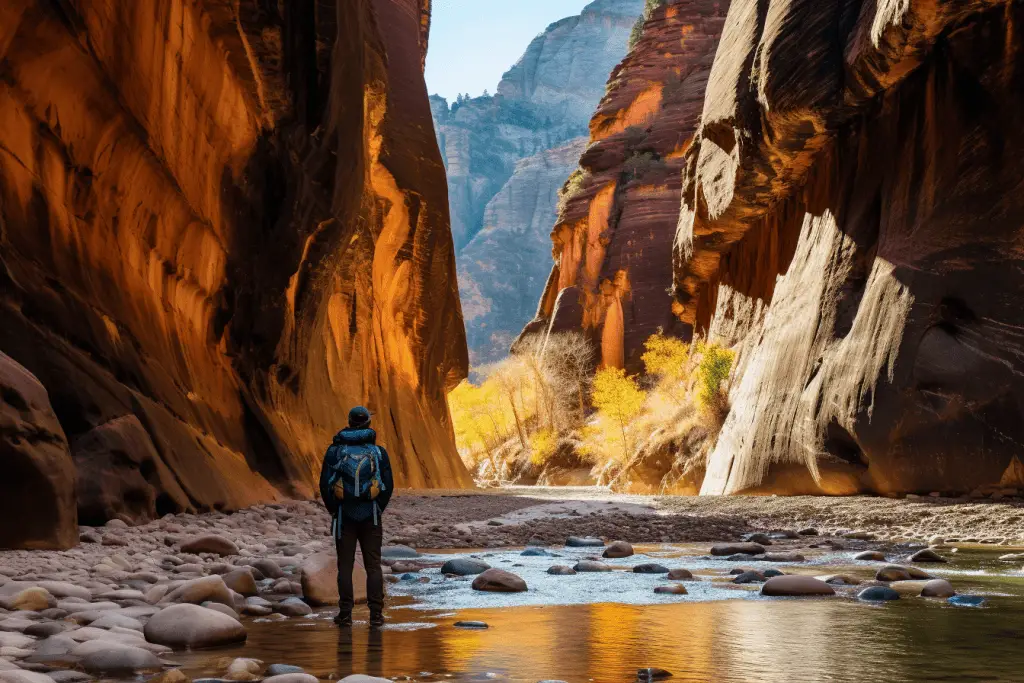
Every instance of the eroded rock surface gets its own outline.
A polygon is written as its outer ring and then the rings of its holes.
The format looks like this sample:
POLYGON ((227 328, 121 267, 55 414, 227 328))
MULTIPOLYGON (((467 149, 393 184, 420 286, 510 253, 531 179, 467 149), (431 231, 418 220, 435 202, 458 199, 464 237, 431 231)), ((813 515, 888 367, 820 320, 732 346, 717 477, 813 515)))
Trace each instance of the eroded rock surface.
POLYGON ((587 5, 580 14, 555 22, 533 40, 517 63, 503 76, 495 94, 452 103, 433 95, 431 99, 437 134, 447 170, 453 235, 459 258, 460 288, 467 325, 469 346, 474 366, 503 358, 519 330, 534 314, 536 301, 546 283, 550 226, 556 211, 557 191, 574 167, 586 144, 587 122, 602 96, 608 75, 625 54, 630 31, 643 6, 642 0, 598 0, 587 5))
POLYGON ((429 5, 426 0, 359 0, 285 3, 279 17, 276 3, 98 0, 64 3, 16 0, 0 9, 0 55, 5 73, 0 92, 0 347, 44 385, 82 474, 81 507, 89 519, 120 513, 140 519, 185 509, 234 508, 287 495, 311 495, 322 451, 350 405, 363 403, 377 412, 376 426, 394 456, 397 480, 404 486, 464 485, 470 481, 453 447, 443 392, 466 373, 467 360, 448 222, 444 172, 432 130, 422 71, 429 5))
POLYGON ((652 11, 639 42, 611 74, 606 93, 590 122, 590 141, 577 170, 563 188, 564 204, 551 233, 555 263, 534 320, 526 327, 526 334, 581 329, 591 334, 601 350, 600 359, 604 365, 640 370, 643 342, 660 327, 671 333, 682 331, 672 313, 671 299, 666 290, 672 276, 671 250, 678 216, 684 158, 698 125, 708 76, 725 18, 726 3, 710 0, 671 0, 652 11))
POLYGON ((1016 486, 1024 423, 1021 417, 1022 260, 1015 244, 1021 239, 1024 135, 1013 121, 1023 102, 1021 41, 1016 30, 1024 16, 1020 3, 992 1, 821 4, 802 0, 734 0, 708 85, 700 130, 685 158, 683 201, 675 247, 674 288, 681 321, 740 351, 730 397, 733 406, 709 463, 702 493, 965 492, 984 485, 1016 486))

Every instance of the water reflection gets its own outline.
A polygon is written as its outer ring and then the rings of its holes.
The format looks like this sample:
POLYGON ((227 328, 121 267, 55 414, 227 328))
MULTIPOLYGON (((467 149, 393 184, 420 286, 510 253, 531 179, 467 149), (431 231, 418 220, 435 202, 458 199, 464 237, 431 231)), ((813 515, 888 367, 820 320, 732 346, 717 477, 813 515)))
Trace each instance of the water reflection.
MULTIPOLYGON (((265 661, 300 665, 320 678, 341 678, 353 673, 427 681, 475 681, 491 679, 533 682, 548 679, 607 682, 633 681, 638 668, 653 666, 673 671, 673 681, 761 681, 768 683, 835 681, 1021 681, 1024 675, 1024 576, 987 556, 959 557, 953 580, 959 590, 989 595, 987 609, 954 608, 941 601, 911 598, 875 607, 843 596, 821 599, 720 599, 701 602, 683 599, 669 604, 574 604, 462 609, 456 614, 400 606, 391 610, 388 629, 371 633, 364 620, 350 630, 339 630, 330 622, 331 612, 322 612, 317 619, 249 622, 249 642, 244 647, 182 655, 187 671, 195 676, 222 674, 224 665, 213 663, 226 656, 251 656, 265 661), (491 624, 488 630, 460 630, 452 625, 459 620, 480 620, 491 624), (1003 570, 1001 575, 973 573, 988 565, 1003 570)), ((594 592, 594 598, 617 594, 594 592)), ((409 597, 392 599, 408 605, 409 597)), ((452 591, 469 589, 452 585, 452 591)))

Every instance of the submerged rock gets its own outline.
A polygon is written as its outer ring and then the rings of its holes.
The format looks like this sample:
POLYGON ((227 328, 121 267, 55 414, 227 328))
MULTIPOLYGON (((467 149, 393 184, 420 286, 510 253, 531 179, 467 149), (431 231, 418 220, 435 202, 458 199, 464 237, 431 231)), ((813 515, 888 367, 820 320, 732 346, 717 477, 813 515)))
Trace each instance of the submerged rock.
POLYGON ((877 551, 864 551, 854 555, 852 559, 863 561, 885 561, 886 559, 885 555, 881 552, 877 551))
POLYGON ((576 570, 570 567, 562 565, 555 565, 548 568, 547 573, 551 575, 568 576, 577 574, 576 570))
POLYGON ((944 563, 949 561, 947 558, 943 557, 933 550, 928 548, 917 551, 909 559, 910 562, 929 562, 944 563))
POLYGON ((668 568, 656 563, 644 563, 633 567, 633 573, 644 574, 669 574, 670 570, 668 568))
POLYGON ((654 588, 654 593, 661 594, 671 594, 684 595, 688 594, 687 589, 681 584, 676 583, 668 585, 658 586, 654 588))
POLYGON ((454 627, 458 628, 469 629, 486 629, 490 627, 486 622, 480 621, 459 621, 454 624, 454 627))
POLYGON ((574 570, 579 573, 598 572, 608 572, 613 571, 612 567, 602 562, 590 560, 583 560, 574 565, 574 570))
POLYGON ((951 605, 963 607, 982 607, 986 601, 984 597, 975 595, 955 595, 948 598, 947 602, 951 605))
POLYGON ((575 547, 579 548, 584 547, 604 547, 605 545, 604 541, 598 538, 590 537, 579 537, 571 536, 566 539, 565 545, 568 547, 575 547))

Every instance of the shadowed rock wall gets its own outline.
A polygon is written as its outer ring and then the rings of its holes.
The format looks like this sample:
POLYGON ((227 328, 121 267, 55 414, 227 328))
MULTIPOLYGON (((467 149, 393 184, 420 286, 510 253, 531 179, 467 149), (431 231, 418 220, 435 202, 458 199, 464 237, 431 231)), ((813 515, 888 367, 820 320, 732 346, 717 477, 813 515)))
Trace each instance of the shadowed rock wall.
POLYGON ((675 246, 674 290, 681 321, 741 351, 730 394, 732 409, 710 460, 702 493, 961 492, 984 486, 1020 486, 1011 476, 1023 445, 1024 337, 1022 230, 1024 223, 1024 135, 1016 120, 1024 102, 1024 64, 1020 37, 1024 8, 1019 2, 834 2, 733 0, 708 86, 701 127, 686 157, 682 206, 675 246))
POLYGON ((467 361, 448 222, 444 172, 432 130, 422 71, 429 15, 426 0, 250 1, 11 0, 0 11, 0 349, 26 367, 44 385, 79 468, 80 503, 91 521, 119 513, 141 517, 182 509, 233 508, 286 495, 311 495, 323 449, 354 402, 373 408, 381 437, 393 454, 400 486, 456 486, 470 483, 453 447, 444 390, 465 375, 467 361))

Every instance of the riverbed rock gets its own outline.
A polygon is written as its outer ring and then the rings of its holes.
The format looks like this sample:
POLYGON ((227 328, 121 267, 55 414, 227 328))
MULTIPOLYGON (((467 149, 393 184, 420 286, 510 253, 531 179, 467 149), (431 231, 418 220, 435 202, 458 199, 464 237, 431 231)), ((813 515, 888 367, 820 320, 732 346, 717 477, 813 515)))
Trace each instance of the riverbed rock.
POLYGON ((609 572, 614 569, 605 563, 593 560, 580 560, 573 568, 577 573, 600 572, 609 572))
POLYGON ((177 604, 165 608, 153 616, 146 625, 144 631, 146 640, 177 649, 182 648, 197 648, 212 647, 246 641, 246 630, 240 622, 219 612, 191 604, 177 604))
POLYGON ((456 558, 445 562, 442 566, 440 570, 442 574, 450 574, 460 576, 467 576, 480 574, 490 568, 490 565, 484 561, 471 558, 456 558))
POLYGON ((827 596, 835 594, 835 590, 828 584, 814 577, 799 575, 786 575, 769 578, 761 588, 761 594, 768 596, 827 596))
POLYGON ((256 595, 258 591, 255 578, 250 568, 242 567, 225 573, 221 577, 227 587, 231 590, 239 594, 247 597, 256 595))
POLYGON ((633 573, 642 574, 669 574, 670 570, 668 568, 656 563, 644 563, 633 567, 633 573))
POLYGON ((855 586, 860 584, 861 580, 848 575, 838 574, 833 575, 829 575, 822 578, 822 580, 829 584, 833 585, 850 586, 855 586))
POLYGON ((749 542, 747 543, 736 543, 716 544, 711 547, 710 552, 711 556, 753 555, 760 555, 765 553, 765 547, 756 543, 749 542))
POLYGON ((571 536, 566 539, 565 544, 568 547, 582 548, 587 547, 604 547, 605 543, 602 539, 591 537, 581 537, 571 536))
POLYGON ((795 563, 804 562, 806 558, 800 553, 791 552, 789 553, 765 553, 763 557, 758 558, 759 560, 769 562, 774 562, 795 563))
POLYGON ((295 597, 290 597, 283 600, 275 606, 275 611, 286 616, 305 616, 311 614, 312 610, 309 605, 304 602, 300 599, 295 597))
MULTIPOLYGON (((339 597, 337 582, 338 575, 336 554, 331 550, 310 555, 300 567, 302 595, 309 604, 316 606, 337 604, 339 597)), ((362 564, 361 553, 357 553, 353 569, 353 595, 357 604, 366 602, 366 574, 362 564)))
POLYGON ((90 626, 97 628, 111 629, 116 628, 126 628, 142 632, 143 628, 142 622, 137 619, 121 614, 117 611, 106 611, 90 623, 90 626))
POLYGON ((474 630, 479 630, 488 629, 489 625, 485 622, 481 621, 459 621, 454 624, 454 627, 458 628, 474 630))
POLYGON ((255 560, 251 564, 252 567, 260 572, 264 577, 272 579, 278 579, 283 578, 287 575, 276 562, 267 558, 260 558, 255 560))
MULTIPOLYGON (((354 674, 341 679, 341 683, 394 683, 389 679, 376 677, 360 674, 354 674)), ((280 682, 276 681, 272 683, 313 683, 311 681, 280 682)))
POLYGON ((208 553, 220 556, 232 556, 237 555, 239 551, 237 546, 233 541, 216 534, 207 534, 192 539, 182 544, 181 547, 182 552, 195 554, 208 553))
POLYGON ((44 674, 26 670, 18 669, 10 670, 0 671, 0 680, 4 683, 54 683, 55 680, 44 674))
POLYGON ((947 598, 947 603, 954 606, 963 607, 982 607, 986 601, 984 597, 976 595, 955 595, 947 598))
POLYGON ((895 581, 917 579, 922 579, 926 580, 935 578, 923 571, 914 567, 897 565, 886 565, 876 572, 876 580, 881 581, 895 581))
POLYGON ((877 551, 863 551, 852 556, 854 560, 867 561, 885 561, 886 559, 884 553, 877 551))
POLYGON ((162 668, 160 660, 151 652, 142 648, 111 643, 103 649, 93 652, 82 657, 80 664, 87 671, 94 674, 123 675, 145 671, 153 671, 162 668))
POLYGON ((421 557, 420 553, 413 548, 405 545, 390 545, 382 548, 381 557, 384 559, 415 559, 421 557))
POLYGON ((764 583, 766 581, 766 577, 758 571, 745 571, 744 572, 736 576, 732 579, 732 583, 739 584, 764 583))
POLYGON ((547 568, 547 573, 551 575, 564 576, 569 576, 577 574, 576 570, 571 567, 560 565, 555 565, 547 568))
POLYGON ((671 580, 689 580, 693 579, 692 571, 684 568, 676 568, 670 570, 668 573, 667 578, 671 580))
POLYGON ((495 592, 525 592, 528 588, 526 582, 520 577, 510 572, 499 569, 491 568, 478 575, 474 580, 471 587, 476 591, 495 592))
POLYGON ((857 598, 863 601, 876 602, 898 600, 900 596, 899 592, 888 586, 871 586, 859 592, 857 598))
POLYGON ((294 665, 279 663, 275 663, 268 666, 264 672, 265 676, 269 678, 270 677, 286 674, 295 673, 304 673, 304 668, 294 665))
POLYGON ((545 557, 553 555, 548 551, 542 548, 527 548, 520 553, 521 556, 530 557, 545 557))
POLYGON ((943 557, 930 548, 925 548, 914 553, 909 559, 910 562, 922 562, 945 563, 949 561, 947 558, 943 557))
POLYGON ((654 593, 659 594, 666 594, 685 595, 689 593, 683 584, 676 583, 668 585, 658 586, 654 588, 654 593))
POLYGON ((768 546, 772 545, 772 541, 768 534, 761 532, 754 532, 756 533, 747 534, 742 537, 743 542, 747 542, 756 543, 763 546, 768 546))
POLYGON ((603 553, 603 557, 613 559, 623 558, 632 556, 634 552, 632 545, 624 541, 615 541, 606 547, 603 553))
MULTIPOLYGON (((287 673, 268 677, 263 679, 263 683, 318 683, 318 678, 307 673, 287 673)), ((363 683, 370 683, 370 681, 388 680, 390 679, 374 679, 370 677, 361 677, 364 679, 363 683)), ((350 676, 341 680, 349 681, 355 677, 350 676)), ((357 677, 356 681, 360 680, 357 677)))
MULTIPOLYGON (((0 548, 53 549, 71 548, 78 542, 77 508, 75 499, 76 473, 65 433, 55 414, 46 389, 36 376, 8 355, 0 351, 0 460, 3 464, 4 475, 0 483, 0 538, 0 548)), ((5 314, 5 332, 8 325, 9 314, 5 314)))
POLYGON ((6 598, 0 598, 0 605, 6 609, 17 611, 40 611, 57 606, 57 599, 45 589, 37 586, 37 587, 26 588, 11 596, 6 598))
POLYGON ((925 583, 920 592, 921 597, 928 597, 947 598, 955 595, 957 593, 949 581, 942 579, 932 579, 925 583))
POLYGON ((235 605, 230 591, 221 576, 214 575, 189 580, 171 591, 163 599, 170 602, 200 604, 208 601, 221 603, 230 606, 235 605))

